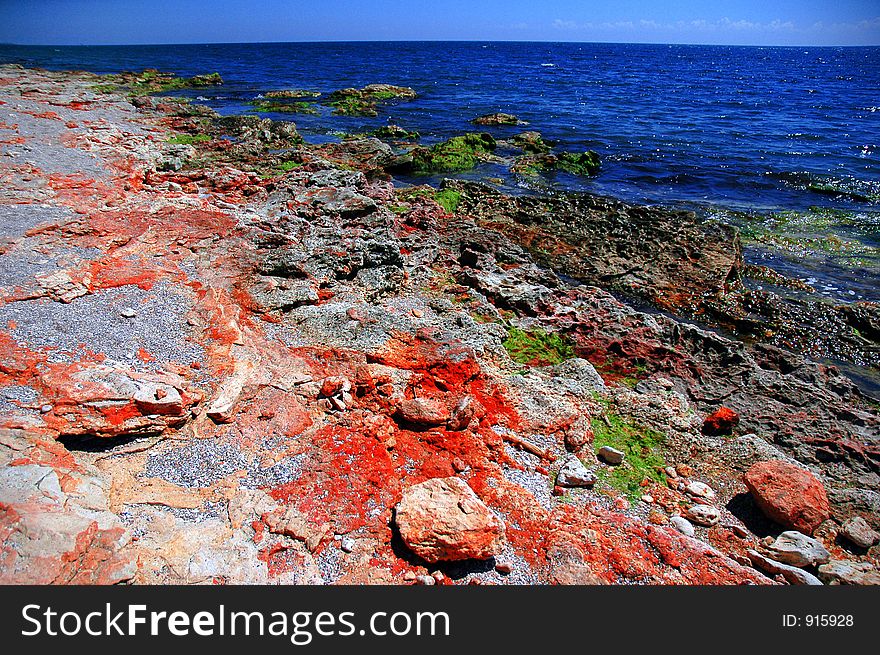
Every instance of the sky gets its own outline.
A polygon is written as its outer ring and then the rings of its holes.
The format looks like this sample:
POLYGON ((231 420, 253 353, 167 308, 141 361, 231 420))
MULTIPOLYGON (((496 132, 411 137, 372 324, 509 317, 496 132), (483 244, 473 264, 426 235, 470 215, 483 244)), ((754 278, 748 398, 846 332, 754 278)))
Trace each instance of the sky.
POLYGON ((0 43, 67 45, 297 41, 397 40, 550 41, 723 44, 738 45, 880 45, 880 0, 731 0, 725 3, 703 0, 375 0, 0 0, 0 43))

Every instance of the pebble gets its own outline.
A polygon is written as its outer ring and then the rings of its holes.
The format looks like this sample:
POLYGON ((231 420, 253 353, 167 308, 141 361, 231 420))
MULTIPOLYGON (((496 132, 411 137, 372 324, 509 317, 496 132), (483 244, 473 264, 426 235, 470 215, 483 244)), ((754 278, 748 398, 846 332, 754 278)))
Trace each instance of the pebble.
POLYGON ((717 524, 720 520, 720 511, 716 508, 712 506, 703 504, 697 504, 688 509, 687 514, 687 518, 692 522, 707 527, 711 527, 717 524))
POLYGON ((440 571, 436 571, 432 573, 432 576, 436 583, 439 584, 443 582, 446 578, 446 576, 440 571))
POLYGON ((429 575, 420 575, 415 578, 415 582, 420 585, 431 586, 436 584, 435 578, 429 575))
POLYGON ((412 315, 416 318, 421 318, 424 316, 424 312, 422 310, 416 309, 412 309, 411 311, 412 315))
POLYGON ((665 468, 665 472, 668 477, 672 479, 678 478, 678 474, 676 472, 674 467, 670 466, 669 466, 665 468))
POLYGON ((645 494, 641 496, 642 503, 643 502, 649 504, 655 503, 654 502, 654 497, 648 494, 645 494))
POLYGON ((714 500, 716 496, 715 491, 707 484, 697 481, 692 481, 686 485, 685 492, 690 495, 708 500, 714 500))
POLYGON ((585 467, 581 461, 575 456, 569 456, 557 474, 556 484, 565 487, 588 487, 594 485, 597 480, 596 475, 585 467))
POLYGON ((597 454, 602 460, 611 465, 617 465, 621 464, 624 458, 624 453, 609 446, 604 446, 599 449, 597 454))
POLYGON ((53 407, 51 404, 45 404, 40 407, 40 412, 44 414, 48 413, 48 412, 52 411, 53 407))
POLYGON ((120 311, 120 315, 125 318, 132 318, 137 315, 134 309, 129 307, 125 307, 120 311))
POLYGON ((355 540, 349 537, 346 537, 341 540, 340 546, 343 551, 347 553, 353 552, 355 545, 355 540))
POLYGON ((500 562, 495 565, 495 570, 499 573, 506 575, 512 573, 512 565, 508 562, 500 562))
POLYGON ((670 518, 670 524, 680 533, 690 537, 694 537, 695 531, 693 525, 685 518, 677 515, 670 518))
POLYGON ((416 580, 416 575, 413 571, 409 570, 404 573, 403 577, 404 581, 408 582, 412 582, 416 580))

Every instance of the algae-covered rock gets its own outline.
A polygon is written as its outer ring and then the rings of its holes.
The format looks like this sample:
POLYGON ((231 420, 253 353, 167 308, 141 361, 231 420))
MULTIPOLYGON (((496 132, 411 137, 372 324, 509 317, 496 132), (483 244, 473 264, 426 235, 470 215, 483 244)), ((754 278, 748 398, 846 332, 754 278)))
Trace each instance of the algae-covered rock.
POLYGON ((361 88, 347 88, 333 91, 324 103, 333 108, 333 113, 338 115, 359 116, 378 116, 377 105, 379 101, 400 100, 410 100, 417 97, 416 91, 411 88, 384 84, 371 84, 361 88))
POLYGON ((425 173, 468 170, 473 168, 490 153, 496 149, 496 142, 491 135, 484 133, 468 133, 464 135, 453 137, 429 148, 421 147, 415 148, 410 154, 412 161, 410 167, 413 173, 425 173))
POLYGON ((514 125, 528 125, 527 121, 523 121, 514 115, 501 112, 496 112, 477 117, 471 120, 473 124, 485 126, 514 125))
POLYGON ((147 69, 141 72, 125 72, 101 76, 101 83, 92 87, 93 91, 100 93, 110 93, 125 92, 134 97, 189 88, 202 88, 212 86, 223 85, 223 80, 219 73, 214 73, 198 75, 188 78, 180 77, 173 73, 159 71, 155 69, 147 69))
POLYGON ((582 153, 565 152, 554 154, 547 152, 536 154, 527 154, 517 158, 511 168, 512 172, 528 175, 536 175, 541 172, 559 170, 567 172, 574 175, 587 176, 595 175, 599 170, 601 165, 599 155, 594 151, 587 151, 582 153))

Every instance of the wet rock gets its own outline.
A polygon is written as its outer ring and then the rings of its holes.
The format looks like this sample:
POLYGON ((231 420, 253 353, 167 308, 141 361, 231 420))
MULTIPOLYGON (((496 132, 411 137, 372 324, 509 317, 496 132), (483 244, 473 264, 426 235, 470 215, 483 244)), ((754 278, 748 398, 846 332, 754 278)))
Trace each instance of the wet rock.
POLYGON ((830 554, 819 541, 796 531, 786 531, 779 535, 767 548, 768 556, 775 560, 792 566, 801 567, 815 566, 826 563, 830 560, 830 554))
POLYGON ((603 446, 596 452, 599 458, 608 464, 616 466, 623 462, 625 455, 622 451, 616 449, 609 446, 603 446))
POLYGON ((514 125, 527 125, 528 123, 519 119, 514 115, 501 112, 497 112, 479 116, 471 120, 473 124, 485 126, 514 125))
POLYGON ((461 193, 459 211, 474 216, 479 224, 489 225, 527 248, 539 262, 578 280, 649 300, 662 308, 687 313, 686 307, 699 307, 709 298, 725 292, 729 280, 738 278, 742 264, 740 242, 734 227, 700 223, 694 214, 634 206, 587 194, 563 194, 540 198, 528 196, 510 197, 486 185, 455 180, 447 185, 461 193), (699 252, 699 257, 686 254, 699 252))
POLYGON ((408 488, 395 509, 395 522, 405 544, 416 554, 430 563, 471 559, 485 559, 500 554, 505 542, 504 524, 479 499, 466 483, 458 478, 434 478, 408 488))
POLYGON ((556 479, 556 484, 565 487, 591 487, 596 483, 597 479, 596 475, 585 467, 578 457, 573 456, 569 456, 565 461, 558 473, 556 479))
POLYGON ((496 142, 491 135, 484 133, 470 133, 454 137, 428 148, 422 147, 416 147, 409 153, 409 161, 405 164, 411 173, 421 174, 469 170, 475 167, 480 161, 486 161, 491 153, 496 147, 496 142))
POLYGON ((702 430, 703 434, 710 435, 729 435, 739 422, 739 417, 737 413, 729 408, 722 407, 706 417, 703 423, 702 430))
POLYGON ((687 518, 692 522, 705 527, 710 527, 718 524, 720 520, 720 511, 716 508, 712 506, 703 504, 698 504, 691 507, 687 510, 687 518))
POLYGON ((541 154, 549 152, 553 144, 543 139, 541 133, 536 131, 527 131, 516 135, 509 140, 512 145, 519 148, 528 153, 535 154, 541 154))
POLYGON ((841 527, 840 534, 853 544, 860 548, 866 549, 871 547, 880 540, 880 533, 872 529, 868 523, 861 516, 855 516, 846 520, 841 527))
POLYGON ((333 114, 352 116, 377 116, 377 103, 391 100, 410 100, 417 97, 417 92, 408 87, 403 87, 386 84, 371 84, 361 88, 347 88, 333 91, 323 103, 333 108, 333 114))
POLYGON ((696 534, 694 528, 690 521, 681 516, 674 516, 670 518, 669 522, 675 530, 686 536, 692 537, 696 534))
POLYGON ((820 524, 830 516, 830 505, 823 485, 819 479, 810 472, 800 467, 781 460, 758 462, 749 469, 744 478, 745 483, 757 505, 767 517, 783 526, 809 535, 820 524))

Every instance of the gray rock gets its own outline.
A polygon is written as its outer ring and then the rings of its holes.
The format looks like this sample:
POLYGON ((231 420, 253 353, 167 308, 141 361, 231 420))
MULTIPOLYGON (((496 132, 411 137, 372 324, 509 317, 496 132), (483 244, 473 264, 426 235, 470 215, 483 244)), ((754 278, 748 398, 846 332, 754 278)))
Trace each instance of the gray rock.
POLYGON ((674 516, 670 518, 670 523, 675 530, 686 536, 692 537, 696 534, 693 526, 688 520, 681 516, 674 516))
POLYGON ((559 471, 556 478, 556 484, 565 487, 589 487, 595 484, 597 477, 592 471, 588 470, 578 458, 574 456, 569 456, 559 471))
POLYGON ((821 580, 815 576, 799 568, 780 563, 765 557, 755 550, 749 549, 747 554, 754 567, 766 573, 773 575, 782 575, 785 580, 792 584, 797 584, 818 586, 823 584, 821 580))
POLYGON ((830 554, 818 540, 796 531, 786 531, 779 535, 775 541, 768 546, 768 556, 776 561, 793 566, 800 567, 815 566, 826 563, 830 560, 830 554))
POLYGON ((687 510, 687 518, 692 522, 702 526, 709 527, 716 525, 720 520, 720 511, 716 508, 712 506, 703 504, 698 504, 691 507, 687 510))
POLYGON ((828 585, 880 585, 880 573, 867 562, 856 562, 833 560, 819 567, 818 572, 819 578, 828 585))
POLYGON ((858 547, 866 549, 871 547, 880 540, 880 534, 871 528, 865 519, 859 516, 855 516, 848 519, 842 526, 840 532, 845 538, 858 547))
POLYGON ((598 457, 610 465, 618 465, 622 463, 625 455, 623 452, 608 446, 602 446, 597 453, 598 457))

